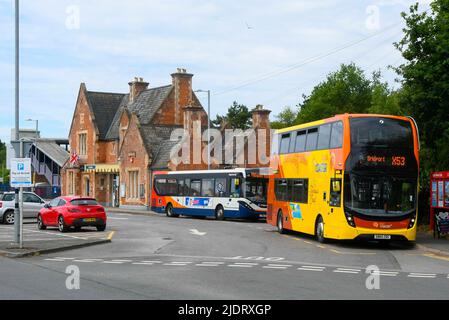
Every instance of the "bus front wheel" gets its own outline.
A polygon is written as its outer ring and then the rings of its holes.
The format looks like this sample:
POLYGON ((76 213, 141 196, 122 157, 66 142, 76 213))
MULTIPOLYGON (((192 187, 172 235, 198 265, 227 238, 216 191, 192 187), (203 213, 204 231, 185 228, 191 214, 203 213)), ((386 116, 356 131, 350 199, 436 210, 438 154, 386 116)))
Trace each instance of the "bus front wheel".
POLYGON ((277 223, 277 230, 280 234, 284 234, 285 233, 285 229, 283 227, 283 216, 282 211, 280 211, 278 212, 277 223))
POLYGON ((325 243, 326 240, 324 236, 324 222, 322 217, 320 215, 317 219, 315 227, 315 232, 316 240, 321 243, 325 243))
POLYGON ((216 220, 224 220, 224 210, 222 206, 220 205, 218 206, 217 206, 215 210, 215 214, 216 220))

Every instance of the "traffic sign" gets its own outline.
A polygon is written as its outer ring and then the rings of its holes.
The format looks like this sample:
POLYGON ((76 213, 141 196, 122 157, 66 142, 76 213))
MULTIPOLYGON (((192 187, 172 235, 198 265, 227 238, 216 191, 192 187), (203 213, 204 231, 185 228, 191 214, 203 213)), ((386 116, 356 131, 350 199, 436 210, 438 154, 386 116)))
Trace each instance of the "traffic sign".
POLYGON ((11 187, 15 188, 24 187, 29 187, 32 185, 31 168, 31 158, 12 158, 10 164, 10 183, 11 187))

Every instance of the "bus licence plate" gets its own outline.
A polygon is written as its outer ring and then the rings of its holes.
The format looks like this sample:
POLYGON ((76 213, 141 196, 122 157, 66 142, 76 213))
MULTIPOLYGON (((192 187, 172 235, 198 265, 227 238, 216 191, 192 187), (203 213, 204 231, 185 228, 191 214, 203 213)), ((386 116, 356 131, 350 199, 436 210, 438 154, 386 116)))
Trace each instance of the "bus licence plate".
POLYGON ((389 240, 391 239, 391 235, 374 235, 374 239, 379 240, 389 240))

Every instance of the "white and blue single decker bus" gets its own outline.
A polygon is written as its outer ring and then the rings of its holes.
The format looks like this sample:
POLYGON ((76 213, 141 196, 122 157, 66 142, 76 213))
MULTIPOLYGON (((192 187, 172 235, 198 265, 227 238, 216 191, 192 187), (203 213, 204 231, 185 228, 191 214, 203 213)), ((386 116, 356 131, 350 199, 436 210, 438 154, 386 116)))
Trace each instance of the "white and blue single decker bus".
POLYGON ((218 220, 228 219, 244 219, 257 220, 262 217, 266 217, 267 200, 268 168, 253 168, 249 169, 240 168, 236 169, 181 171, 154 172, 151 205, 151 209, 156 212, 165 214, 170 217, 176 217, 180 215, 191 216, 214 217, 218 220))

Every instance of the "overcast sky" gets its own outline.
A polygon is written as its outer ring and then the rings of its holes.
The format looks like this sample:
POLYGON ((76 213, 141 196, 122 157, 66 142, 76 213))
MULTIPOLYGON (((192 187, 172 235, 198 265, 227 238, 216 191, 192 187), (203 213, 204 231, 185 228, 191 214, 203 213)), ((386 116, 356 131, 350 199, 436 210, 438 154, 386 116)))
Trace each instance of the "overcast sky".
MULTIPOLYGON (((416 1, 400 0, 300 0, 292 1, 232 0, 214 1, 192 0, 124 0, 20 0, 21 63, 20 86, 21 128, 34 128, 34 123, 23 121, 28 118, 39 119, 41 134, 46 137, 67 137, 80 83, 85 81, 88 90, 127 93, 128 83, 134 76, 143 77, 153 87, 171 83, 171 73, 181 66, 194 74, 193 89, 210 89, 212 93, 212 116, 225 113, 228 106, 235 100, 250 107, 261 104, 272 111, 272 119, 285 106, 293 106, 329 73, 338 69, 340 64, 353 61, 369 73, 380 68, 386 80, 394 87, 396 75, 386 67, 401 64, 401 57, 391 43, 400 39, 403 23, 400 14, 416 1)), ((14 125, 14 0, 0 0, 0 139, 7 142, 10 138, 10 130, 14 125)), ((423 10, 427 10, 429 1, 420 1, 423 10)), ((199 94, 203 107, 207 106, 206 97, 199 94)))

